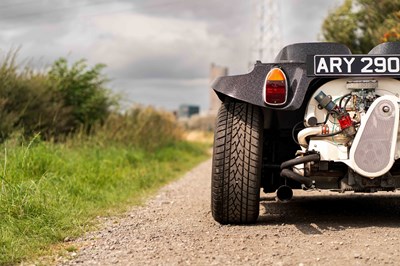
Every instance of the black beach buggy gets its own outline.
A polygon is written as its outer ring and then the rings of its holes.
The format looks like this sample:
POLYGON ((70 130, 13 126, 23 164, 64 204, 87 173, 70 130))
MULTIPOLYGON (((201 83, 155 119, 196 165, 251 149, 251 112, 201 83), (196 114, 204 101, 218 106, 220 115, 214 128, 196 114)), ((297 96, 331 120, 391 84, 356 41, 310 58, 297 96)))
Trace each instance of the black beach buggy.
POLYGON ((351 191, 362 192, 393 191, 400 187, 399 103, 400 87, 400 42, 389 42, 378 45, 367 54, 353 54, 345 45, 334 43, 303 43, 290 45, 282 49, 273 63, 256 63, 252 72, 244 75, 220 77, 211 85, 222 102, 218 113, 215 132, 212 173, 212 213, 215 220, 223 224, 234 223, 238 224, 255 222, 259 214, 260 187, 266 192, 276 192, 279 200, 288 201, 293 197, 292 189, 326 189, 340 192, 351 191))

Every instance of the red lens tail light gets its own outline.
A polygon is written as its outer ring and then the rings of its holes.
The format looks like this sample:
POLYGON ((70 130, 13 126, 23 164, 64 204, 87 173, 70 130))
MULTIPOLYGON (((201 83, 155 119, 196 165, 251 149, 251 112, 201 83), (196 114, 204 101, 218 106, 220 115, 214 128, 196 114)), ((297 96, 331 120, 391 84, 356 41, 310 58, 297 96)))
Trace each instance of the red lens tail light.
POLYGON ((272 68, 267 75, 265 83, 264 98, 265 103, 269 104, 270 105, 281 105, 285 103, 286 103, 287 97, 287 82, 286 77, 284 73, 281 69, 277 68, 272 68))

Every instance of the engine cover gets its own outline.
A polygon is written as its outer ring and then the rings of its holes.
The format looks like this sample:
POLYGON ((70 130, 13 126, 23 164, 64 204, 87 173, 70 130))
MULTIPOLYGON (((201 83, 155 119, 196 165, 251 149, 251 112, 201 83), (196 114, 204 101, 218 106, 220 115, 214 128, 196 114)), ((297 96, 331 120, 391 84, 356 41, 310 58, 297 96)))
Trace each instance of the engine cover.
POLYGON ((395 160, 396 147, 399 123, 399 111, 398 98, 394 96, 382 96, 375 100, 362 120, 350 150, 350 164, 354 171, 365 177, 374 178, 382 175, 388 172, 393 165, 395 160))

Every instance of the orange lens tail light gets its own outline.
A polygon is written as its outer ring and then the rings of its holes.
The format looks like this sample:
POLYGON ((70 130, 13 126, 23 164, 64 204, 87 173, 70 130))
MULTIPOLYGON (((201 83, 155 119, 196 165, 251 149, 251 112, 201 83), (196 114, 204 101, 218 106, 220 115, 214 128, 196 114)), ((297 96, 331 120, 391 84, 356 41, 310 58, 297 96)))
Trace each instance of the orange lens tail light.
POLYGON ((269 104, 270 105, 281 105, 285 103, 286 103, 287 97, 287 82, 286 77, 283 71, 279 68, 272 68, 267 75, 265 83, 264 98, 265 103, 269 104))

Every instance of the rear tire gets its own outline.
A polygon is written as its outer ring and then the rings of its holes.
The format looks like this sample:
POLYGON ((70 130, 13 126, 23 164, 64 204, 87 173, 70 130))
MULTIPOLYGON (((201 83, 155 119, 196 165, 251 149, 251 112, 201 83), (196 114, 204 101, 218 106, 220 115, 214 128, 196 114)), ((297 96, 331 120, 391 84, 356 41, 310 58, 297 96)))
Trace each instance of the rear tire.
POLYGON ((263 130, 263 118, 260 108, 250 104, 235 102, 223 103, 219 110, 216 123, 213 154, 211 206, 214 219, 221 224, 244 224, 256 222, 259 214, 260 188, 263 140, 262 136, 263 130))

